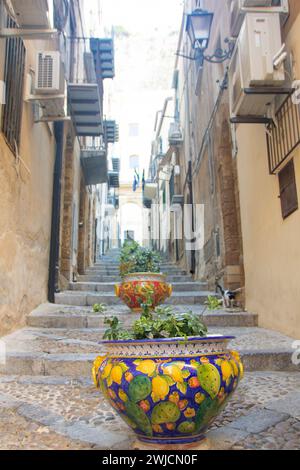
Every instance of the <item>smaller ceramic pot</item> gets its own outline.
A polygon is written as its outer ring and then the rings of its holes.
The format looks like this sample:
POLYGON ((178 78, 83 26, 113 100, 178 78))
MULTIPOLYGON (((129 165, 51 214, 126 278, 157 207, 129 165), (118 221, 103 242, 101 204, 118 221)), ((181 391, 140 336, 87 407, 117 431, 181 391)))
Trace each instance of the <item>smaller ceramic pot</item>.
POLYGON ((152 309, 163 303, 166 299, 172 295, 172 286, 166 282, 166 276, 160 273, 133 273, 125 276, 121 284, 115 285, 115 292, 116 296, 123 300, 124 303, 134 312, 142 312, 141 305, 148 299, 149 291, 153 291, 152 300, 152 309))

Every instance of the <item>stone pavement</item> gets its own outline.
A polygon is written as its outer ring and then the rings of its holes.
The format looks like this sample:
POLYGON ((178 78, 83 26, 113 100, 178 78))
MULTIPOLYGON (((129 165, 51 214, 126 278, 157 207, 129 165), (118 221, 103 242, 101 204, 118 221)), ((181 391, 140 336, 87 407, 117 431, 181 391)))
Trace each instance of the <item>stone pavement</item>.
MULTIPOLYGON (((0 381, 0 449, 113 449, 118 450, 131 449, 134 439, 127 427, 101 397, 100 393, 94 387, 90 379, 84 378, 11 376, 1 376, 0 381)), ((208 434, 211 449, 300 449, 300 373, 272 372, 248 372, 228 405, 212 426, 208 434)))
MULTIPOLYGON (((71 283, 68 291, 57 295, 57 302, 65 300, 65 304, 43 304, 28 316, 26 327, 1 339, 1 350, 6 350, 6 361, 0 361, 0 449, 132 449, 134 438, 127 427, 107 404, 91 382, 91 365, 96 356, 104 352, 99 343, 104 331, 104 316, 117 315, 127 327, 137 318, 113 294, 113 280, 117 278, 117 262, 108 256, 101 264, 92 268, 75 283, 71 283), (90 304, 95 301, 109 304, 105 314, 94 313, 90 304)), ((209 328, 209 333, 220 333, 236 336, 230 346, 239 350, 245 366, 246 374, 231 401, 211 427, 208 435, 212 449, 300 449, 300 367, 292 363, 293 339, 273 331, 259 328, 257 315, 235 309, 231 311, 227 310, 207 311, 203 303, 207 293, 205 283, 193 283, 190 275, 167 262, 163 269, 169 273, 169 279, 175 282, 175 310, 180 311, 192 310, 203 317, 209 328)))

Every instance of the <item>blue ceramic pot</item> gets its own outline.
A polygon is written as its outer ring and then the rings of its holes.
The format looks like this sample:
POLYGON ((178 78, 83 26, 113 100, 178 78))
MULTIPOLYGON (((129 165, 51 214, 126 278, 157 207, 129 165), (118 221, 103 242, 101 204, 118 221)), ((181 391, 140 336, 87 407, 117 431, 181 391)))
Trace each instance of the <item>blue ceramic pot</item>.
POLYGON ((107 356, 96 358, 93 369, 93 375, 96 385, 119 415, 132 429, 140 441, 166 445, 195 442, 202 440, 207 429, 226 404, 243 375, 243 366, 238 353, 228 348, 228 342, 234 337, 224 336, 208 336, 204 338, 191 337, 186 341, 182 338, 127 341, 103 341, 107 349, 107 356))

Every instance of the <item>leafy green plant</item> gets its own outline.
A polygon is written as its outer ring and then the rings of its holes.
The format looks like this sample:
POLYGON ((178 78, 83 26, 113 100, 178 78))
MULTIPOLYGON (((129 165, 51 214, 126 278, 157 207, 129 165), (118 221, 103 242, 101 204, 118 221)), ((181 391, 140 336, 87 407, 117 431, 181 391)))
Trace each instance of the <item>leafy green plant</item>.
POLYGON ((101 303, 97 304, 97 303, 93 305, 93 312, 96 313, 103 313, 105 312, 107 308, 106 304, 101 303))
POLYGON ((141 247, 136 241, 128 240, 124 242, 119 259, 120 263, 120 276, 123 277, 130 273, 147 272, 151 272, 156 273, 160 271, 160 265, 161 259, 160 255, 156 251, 146 248, 141 247))
POLYGON ((147 339, 170 338, 186 338, 192 336, 197 336, 204 337, 207 333, 207 328, 199 316, 195 315, 192 311, 181 313, 175 313, 171 307, 159 307, 153 311, 149 310, 149 305, 143 304, 143 311, 139 319, 134 322, 131 330, 126 330, 122 328, 117 317, 110 319, 106 319, 105 323, 111 327, 104 333, 104 339, 118 340, 125 339, 133 339, 138 340, 147 339))
POLYGON ((132 334, 126 330, 121 327, 118 318, 114 316, 115 317, 109 318, 105 318, 104 323, 105 324, 109 326, 109 327, 105 332, 103 336, 103 339, 108 340, 113 340, 130 339, 134 339, 132 334))
POLYGON ((222 304, 222 300, 221 300, 216 297, 210 295, 207 297, 207 301, 204 303, 208 306, 208 310, 215 310, 221 308, 222 304))

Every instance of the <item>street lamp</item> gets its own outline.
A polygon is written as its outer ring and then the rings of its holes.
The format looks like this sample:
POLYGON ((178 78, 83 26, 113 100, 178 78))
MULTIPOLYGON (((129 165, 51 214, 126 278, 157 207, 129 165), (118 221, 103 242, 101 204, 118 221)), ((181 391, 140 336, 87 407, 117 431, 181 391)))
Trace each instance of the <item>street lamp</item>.
POLYGON ((175 54, 190 60, 197 60, 203 65, 204 60, 211 63, 221 63, 228 59, 230 59, 232 55, 234 47, 234 42, 227 39, 224 40, 228 45, 226 50, 218 47, 212 55, 205 55, 204 52, 208 47, 211 33, 211 29, 214 15, 213 13, 198 8, 191 13, 187 15, 186 27, 186 31, 189 37, 192 47, 195 52, 195 56, 188 56, 179 52, 175 54))
POLYGON ((201 9, 195 9, 191 14, 187 15, 186 30, 190 39, 193 49, 199 49, 203 52, 208 47, 214 14, 208 12, 201 9))

